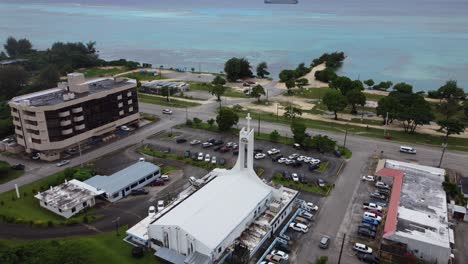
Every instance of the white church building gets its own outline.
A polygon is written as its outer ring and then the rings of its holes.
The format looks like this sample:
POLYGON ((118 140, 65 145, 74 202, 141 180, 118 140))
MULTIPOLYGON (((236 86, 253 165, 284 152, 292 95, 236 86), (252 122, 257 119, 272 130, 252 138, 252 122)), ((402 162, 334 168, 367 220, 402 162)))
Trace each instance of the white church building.
POLYGON ((250 116, 248 116, 248 126, 240 131, 239 154, 237 162, 231 170, 221 169, 215 169, 203 178, 205 184, 200 188, 193 186, 180 194, 178 198, 163 210, 154 215, 149 216, 127 231, 128 236, 126 240, 149 246, 156 250, 155 255, 167 261, 178 264, 201 263, 217 263, 232 250, 235 241, 242 243, 248 247, 252 254, 277 230, 292 210, 293 202, 298 195, 297 191, 280 186, 276 188, 267 184, 255 174, 253 163, 254 139, 254 132, 250 128, 250 116))

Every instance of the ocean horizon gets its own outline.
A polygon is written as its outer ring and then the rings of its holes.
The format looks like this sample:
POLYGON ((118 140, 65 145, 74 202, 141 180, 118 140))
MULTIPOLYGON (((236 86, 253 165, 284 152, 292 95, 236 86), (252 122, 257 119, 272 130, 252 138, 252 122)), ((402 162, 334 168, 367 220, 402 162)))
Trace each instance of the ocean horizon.
POLYGON ((468 0, 450 0, 446 1, 426 0, 403 1, 361 0, 322 0, 310 1, 300 0, 298 5, 284 5, 264 4, 262 0, 239 0, 235 1, 209 0, 180 0, 176 1, 148 0, 125 1, 121 0, 76 0, 72 1, 58 0, 39 1, 21 0, 0 0, 0 41, 4 42, 8 36, 30 39, 36 49, 45 49, 55 42, 96 41, 100 57, 104 59, 118 59, 122 58, 169 67, 194 68, 212 72, 222 72, 224 62, 231 57, 246 57, 252 63, 254 72, 257 63, 264 61, 268 63, 272 77, 277 79, 279 71, 286 68, 293 68, 302 62, 307 64, 325 52, 343 51, 348 56, 338 74, 361 80, 372 78, 377 82, 390 80, 395 83, 404 81, 412 84, 416 92, 436 89, 452 78, 468 92, 468 15, 468 0))

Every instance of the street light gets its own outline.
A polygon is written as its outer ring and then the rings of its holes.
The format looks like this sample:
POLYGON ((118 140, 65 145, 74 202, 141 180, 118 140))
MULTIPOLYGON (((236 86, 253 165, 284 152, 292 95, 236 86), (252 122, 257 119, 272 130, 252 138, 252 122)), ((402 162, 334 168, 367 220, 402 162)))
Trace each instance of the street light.
POLYGON ((443 143, 442 146, 443 147, 441 157, 439 163, 438 168, 440 168, 443 160, 443 155, 444 157, 445 151, 446 149, 448 144, 447 143, 443 143))

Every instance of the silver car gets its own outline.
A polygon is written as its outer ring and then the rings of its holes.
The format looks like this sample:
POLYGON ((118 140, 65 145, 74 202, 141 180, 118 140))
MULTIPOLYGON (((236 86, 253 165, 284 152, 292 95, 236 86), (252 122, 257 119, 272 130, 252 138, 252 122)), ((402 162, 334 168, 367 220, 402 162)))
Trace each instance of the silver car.
POLYGON ((63 160, 59 162, 55 165, 58 167, 61 167, 70 163, 70 161, 68 160, 63 160))

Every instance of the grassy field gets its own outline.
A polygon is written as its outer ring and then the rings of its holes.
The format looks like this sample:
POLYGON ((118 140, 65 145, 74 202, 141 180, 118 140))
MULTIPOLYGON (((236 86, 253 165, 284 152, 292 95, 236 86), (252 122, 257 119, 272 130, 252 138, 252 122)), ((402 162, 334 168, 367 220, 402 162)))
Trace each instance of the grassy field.
POLYGON ((179 108, 191 107, 200 105, 199 103, 191 102, 180 100, 175 99, 171 96, 170 102, 167 102, 165 97, 153 95, 151 95, 139 93, 138 95, 140 103, 141 102, 146 103, 155 104, 172 107, 179 108))
MULTIPOLYGON (((335 123, 318 120, 313 120, 301 118, 296 118, 304 123, 307 127, 320 130, 343 133, 347 130, 349 134, 381 139, 385 138, 383 129, 371 128, 342 124, 335 123)), ((438 136, 434 135, 416 133, 412 134, 409 134, 402 131, 391 130, 387 130, 391 136, 391 141, 395 141, 415 144, 421 144, 439 146, 443 143, 443 135, 438 136)), ((276 123, 287 125, 290 126, 290 120, 281 116, 277 117, 275 114, 263 112, 258 112, 251 117, 255 120, 260 115, 261 120, 276 123)), ((450 137, 448 141, 448 148, 451 149, 463 151, 468 151, 468 139, 464 138, 460 138, 450 137)), ((241 118, 245 118, 247 112, 245 111, 239 113, 241 118)))
MULTIPOLYGON (((299 89, 294 89, 293 91, 293 95, 296 96, 311 99, 321 99, 329 90, 330 92, 330 88, 324 87, 323 88, 319 88, 299 89)), ((284 95, 287 95, 287 92, 285 92, 284 95)))
MULTIPOLYGON (((188 82, 190 86, 190 90, 199 91, 203 91, 210 92, 213 86, 211 83, 196 82, 192 81, 190 82, 188 82)), ((235 90, 229 87, 228 86, 223 96, 232 97, 242 98, 246 98, 247 96, 243 93, 235 90)))
POLYGON ((116 74, 128 71, 130 69, 128 69, 124 67, 118 67, 106 68, 95 67, 91 68, 85 69, 82 71, 84 73, 86 78, 101 77, 112 76, 116 74))
POLYGON ((320 164, 319 168, 318 168, 313 171, 321 173, 327 168, 329 163, 327 162, 324 162, 320 163, 320 164))
POLYGON ((19 240, 0 240, 0 259, 3 264, 24 263, 36 263, 40 259, 44 263, 87 263, 91 264, 106 263, 132 264, 137 263, 143 264, 150 263, 161 263, 155 258, 151 252, 145 252, 144 257, 137 259, 131 256, 131 252, 132 246, 122 241, 127 227, 123 227, 119 229, 119 236, 114 232, 110 232, 87 236, 53 239, 31 241, 19 240), (12 260, 12 255, 17 258, 12 260))
MULTIPOLYGON (((0 218, 7 222, 24 223, 37 225, 58 224, 70 224, 83 221, 85 216, 90 220, 100 217, 92 214, 93 210, 92 209, 84 213, 81 213, 69 219, 68 220, 45 209, 39 206, 39 201, 34 196, 39 191, 48 189, 48 188, 64 182, 65 177, 65 171, 63 171, 26 185, 20 187, 20 199, 16 198, 15 190, 0 194, 0 218)), ((85 175, 83 179, 89 177, 91 171, 83 169, 80 169, 80 174, 85 175)))
POLYGON ((123 75, 123 77, 125 77, 138 80, 141 81, 148 81, 165 79, 167 78, 163 75, 154 75, 150 73, 146 72, 134 72, 132 73, 131 73, 123 75))
POLYGON ((11 168, 11 165, 3 161, 0 161, 0 184, 10 181, 19 177, 24 174, 24 170, 16 170, 11 168))

